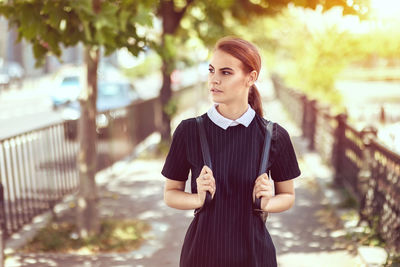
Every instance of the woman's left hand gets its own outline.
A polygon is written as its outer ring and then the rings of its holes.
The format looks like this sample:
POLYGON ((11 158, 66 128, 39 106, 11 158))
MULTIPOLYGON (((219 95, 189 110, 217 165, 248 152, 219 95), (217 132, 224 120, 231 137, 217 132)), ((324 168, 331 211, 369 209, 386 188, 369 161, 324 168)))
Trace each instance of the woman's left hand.
POLYGON ((273 181, 270 179, 266 173, 264 173, 258 177, 255 182, 255 184, 253 190, 253 204, 255 201, 255 197, 260 198, 261 196, 261 209, 265 211, 266 211, 266 208, 269 201, 274 195, 273 185, 273 181))

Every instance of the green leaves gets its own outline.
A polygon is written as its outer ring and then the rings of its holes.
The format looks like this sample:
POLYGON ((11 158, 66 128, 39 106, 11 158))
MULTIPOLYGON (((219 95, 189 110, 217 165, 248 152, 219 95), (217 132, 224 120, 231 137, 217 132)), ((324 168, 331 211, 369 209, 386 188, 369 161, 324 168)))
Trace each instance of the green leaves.
POLYGON ((150 8, 145 6, 146 5, 142 4, 139 3, 137 7, 136 15, 131 18, 131 23, 137 23, 146 26, 152 26, 152 22, 153 18, 151 15, 150 8))
POLYGON ((61 56, 61 46, 68 46, 75 45, 79 42, 91 46, 104 46, 107 55, 119 48, 126 47, 135 54, 142 50, 147 41, 145 37, 139 37, 136 32, 138 25, 152 26, 153 17, 150 12, 156 0, 118 0, 100 1, 101 5, 97 13, 93 9, 92 0, 66 0, 62 1, 46 0, 21 0, 19 1, 0 1, 0 15, 4 16, 8 19, 10 26, 17 27, 19 40, 24 39, 33 44, 34 54, 38 64, 43 64, 46 54, 51 53, 57 56, 61 56))

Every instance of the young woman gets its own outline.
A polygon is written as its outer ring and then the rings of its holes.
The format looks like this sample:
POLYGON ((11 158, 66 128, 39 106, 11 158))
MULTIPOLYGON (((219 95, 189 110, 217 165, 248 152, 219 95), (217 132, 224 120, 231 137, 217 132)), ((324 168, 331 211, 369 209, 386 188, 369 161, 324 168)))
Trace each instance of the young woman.
POLYGON ((266 133, 260 96, 254 83, 257 79, 261 68, 261 58, 255 46, 241 38, 225 37, 217 42, 209 66, 208 89, 215 104, 202 116, 212 161, 212 170, 204 165, 202 155, 198 130, 195 118, 184 120, 179 124, 174 133, 171 146, 162 171, 166 179, 164 195, 164 201, 170 207, 183 210, 200 208, 204 205, 207 191, 212 194, 212 201, 200 212, 196 214, 187 231, 181 252, 180 267, 277 267, 275 248, 268 231, 261 218, 253 210, 253 203, 256 197, 261 199, 261 207, 265 212, 276 213, 290 209, 294 205, 295 195, 293 181, 300 173, 294 150, 287 131, 277 123, 274 124, 268 169, 273 181, 268 177, 267 172, 258 177, 258 170, 263 150, 263 145, 266 133), (187 176, 191 170, 191 193, 184 192, 187 176))

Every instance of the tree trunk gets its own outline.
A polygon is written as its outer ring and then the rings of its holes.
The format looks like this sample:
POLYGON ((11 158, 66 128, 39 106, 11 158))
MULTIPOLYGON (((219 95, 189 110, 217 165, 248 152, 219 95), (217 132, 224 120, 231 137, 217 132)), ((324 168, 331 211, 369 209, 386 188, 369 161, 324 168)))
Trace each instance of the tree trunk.
POLYGON ((165 108, 170 100, 172 95, 171 82, 170 72, 169 67, 167 60, 163 59, 162 72, 163 78, 163 82, 160 94, 160 103, 162 110, 162 123, 160 129, 161 138, 162 142, 170 142, 171 136, 171 126, 170 128, 171 119, 169 115, 165 112, 165 108))
MULTIPOLYGON (((160 54, 163 64, 162 66, 163 82, 160 94, 161 116, 161 124, 159 128, 161 136, 161 142, 169 143, 171 139, 171 125, 170 127, 171 120, 170 116, 165 112, 165 108, 168 104, 172 96, 171 84, 171 80, 170 75, 172 71, 172 66, 174 59, 168 58, 170 56, 163 53, 160 54)), ((162 25, 163 29, 161 47, 164 47, 166 34, 173 35, 175 34, 180 25, 180 22, 186 10, 193 1, 194 0, 187 0, 187 5, 178 12, 175 6, 174 1, 162 0, 160 3, 159 15, 161 16, 162 20, 162 25)))
POLYGON ((97 139, 96 128, 96 119, 97 79, 97 70, 99 58, 99 49, 88 46, 85 50, 85 59, 87 67, 87 74, 86 72, 87 84, 83 87, 83 91, 80 98, 81 112, 81 116, 79 121, 78 134, 80 142, 80 147, 78 161, 80 180, 80 186, 78 195, 77 212, 77 223, 80 237, 85 237, 94 235, 98 233, 100 229, 98 209, 98 195, 95 180, 97 155, 96 150, 97 139))

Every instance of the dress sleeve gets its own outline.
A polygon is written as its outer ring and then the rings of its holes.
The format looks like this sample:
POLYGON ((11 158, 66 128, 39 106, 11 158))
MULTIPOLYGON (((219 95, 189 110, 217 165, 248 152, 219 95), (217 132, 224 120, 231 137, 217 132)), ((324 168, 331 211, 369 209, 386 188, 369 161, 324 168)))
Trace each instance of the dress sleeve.
POLYGON ((289 135, 287 131, 283 127, 276 123, 276 131, 277 136, 275 145, 276 155, 274 158, 270 169, 272 178, 276 182, 280 182, 296 178, 301 174, 298 164, 295 152, 289 135))
POLYGON ((161 172, 166 178, 179 181, 187 181, 189 172, 190 168, 190 165, 187 159, 186 146, 186 136, 185 132, 184 121, 182 121, 178 126, 175 131, 172 138, 172 142, 162 170, 161 172))

